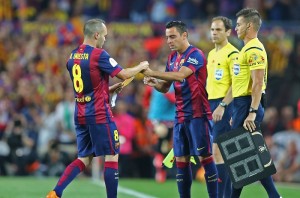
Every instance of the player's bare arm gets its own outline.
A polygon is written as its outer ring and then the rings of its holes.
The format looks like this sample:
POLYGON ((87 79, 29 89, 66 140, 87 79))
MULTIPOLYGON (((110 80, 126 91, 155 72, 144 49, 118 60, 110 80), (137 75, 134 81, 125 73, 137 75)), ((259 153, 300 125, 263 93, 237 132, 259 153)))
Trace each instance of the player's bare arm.
POLYGON ((145 76, 144 79, 144 84, 148 85, 155 88, 158 91, 164 93, 168 92, 170 87, 172 83, 172 81, 167 81, 158 79, 153 77, 145 76))
MULTIPOLYGON (((251 108, 256 109, 254 110, 258 109, 261 99, 263 83, 264 79, 264 69, 256 69, 258 70, 253 70, 251 71, 252 85, 252 89, 251 98, 252 96, 251 108)), ((250 112, 248 116, 245 120, 243 125, 245 129, 249 130, 250 132, 254 131, 256 127, 254 122, 256 117, 256 113, 254 112, 251 113, 250 112)))
POLYGON ((127 68, 120 71, 116 76, 120 79, 125 80, 133 76, 134 76, 142 71, 147 69, 149 66, 149 65, 148 61, 144 61, 142 62, 138 65, 134 67, 131 68, 127 68))
POLYGON ((163 80, 168 81, 179 81, 181 82, 186 78, 192 74, 193 74, 193 71, 187 67, 181 67, 179 71, 177 72, 164 72, 156 71, 152 70, 149 68, 143 72, 145 74, 143 75, 149 76, 163 80))
POLYGON ((118 82, 120 83, 117 83, 113 85, 109 86, 109 90, 110 94, 115 92, 118 93, 122 90, 122 82, 118 82))

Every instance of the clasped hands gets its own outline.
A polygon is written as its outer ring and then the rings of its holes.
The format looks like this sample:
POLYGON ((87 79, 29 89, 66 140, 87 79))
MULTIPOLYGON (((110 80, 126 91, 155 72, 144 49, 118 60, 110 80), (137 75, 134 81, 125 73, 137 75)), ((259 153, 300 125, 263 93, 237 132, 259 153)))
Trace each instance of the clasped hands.
POLYGON ((144 80, 143 79, 144 84, 151 86, 155 86, 158 82, 159 81, 155 78, 151 77, 153 70, 152 71, 149 67, 149 65, 148 61, 144 61, 139 64, 144 68, 141 72, 142 73, 145 75, 144 80))

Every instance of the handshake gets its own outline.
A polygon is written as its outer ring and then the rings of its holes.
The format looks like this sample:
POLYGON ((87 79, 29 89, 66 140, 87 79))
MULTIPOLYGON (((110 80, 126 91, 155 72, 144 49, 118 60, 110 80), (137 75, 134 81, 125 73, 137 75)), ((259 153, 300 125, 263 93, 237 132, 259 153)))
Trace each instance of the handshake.
POLYGON ((140 67, 140 72, 144 74, 146 76, 151 76, 152 71, 149 67, 149 62, 147 61, 142 61, 144 62, 139 62, 141 63, 137 66, 140 67))
POLYGON ((153 73, 153 69, 152 71, 149 67, 149 65, 148 61, 145 61, 141 62, 138 66, 141 70, 139 71, 145 75, 144 80, 143 79, 144 84, 151 86, 155 86, 158 82, 158 80, 156 78, 152 77, 153 73))

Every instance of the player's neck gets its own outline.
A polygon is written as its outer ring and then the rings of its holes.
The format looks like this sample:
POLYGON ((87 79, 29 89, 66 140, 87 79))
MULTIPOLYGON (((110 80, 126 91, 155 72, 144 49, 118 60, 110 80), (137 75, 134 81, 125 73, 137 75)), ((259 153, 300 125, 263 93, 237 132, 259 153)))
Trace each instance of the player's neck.
POLYGON ((190 45, 188 42, 186 43, 185 43, 181 49, 177 50, 178 55, 179 54, 182 54, 187 50, 190 45))
POLYGON ((228 40, 227 39, 225 40, 224 41, 220 43, 216 43, 215 46, 216 51, 218 51, 222 49, 222 48, 228 44, 228 40))
POLYGON ((257 33, 252 33, 254 34, 247 34, 243 40, 245 45, 250 41, 256 38, 257 38, 257 33))
POLYGON ((95 49, 96 45, 95 42, 91 41, 93 40, 88 39, 84 39, 83 43, 84 45, 88 45, 94 47, 95 49))

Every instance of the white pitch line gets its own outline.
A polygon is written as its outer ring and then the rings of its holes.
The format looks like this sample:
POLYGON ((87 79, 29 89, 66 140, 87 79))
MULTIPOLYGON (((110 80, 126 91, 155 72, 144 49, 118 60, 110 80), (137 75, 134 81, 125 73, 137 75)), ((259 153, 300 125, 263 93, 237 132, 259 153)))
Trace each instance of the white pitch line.
MULTIPOLYGON (((120 186, 118 186, 118 192, 124 193, 125 194, 130 195, 137 198, 158 198, 156 197, 142 193, 128 188, 120 186)), ((98 185, 100 185, 100 186, 105 188, 105 183, 102 181, 97 180, 93 180, 93 184, 94 183, 98 185)))

